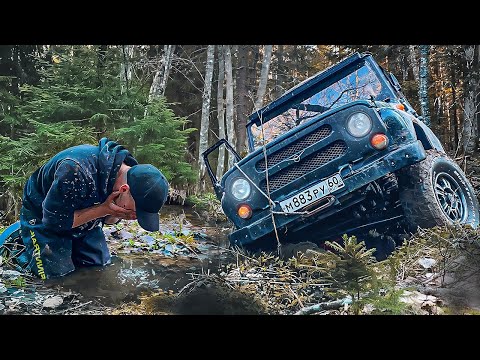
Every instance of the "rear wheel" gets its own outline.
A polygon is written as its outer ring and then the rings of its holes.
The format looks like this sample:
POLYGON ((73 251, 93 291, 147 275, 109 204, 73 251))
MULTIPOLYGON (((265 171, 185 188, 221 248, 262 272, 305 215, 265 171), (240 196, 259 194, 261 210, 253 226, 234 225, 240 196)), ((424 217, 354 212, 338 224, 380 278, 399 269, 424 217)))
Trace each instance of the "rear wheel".
POLYGON ((21 234, 20 222, 18 221, 7 228, 0 235, 0 256, 2 260, 0 263, 7 264, 11 265, 19 271, 23 271, 25 266, 28 264, 28 259, 25 252, 25 246, 22 241, 21 234))
POLYGON ((413 231, 418 227, 426 228, 438 225, 461 224, 468 224, 475 228, 479 225, 479 205, 472 186, 459 166, 446 155, 435 150, 428 150, 426 159, 405 169, 400 172, 400 182, 399 195, 406 219, 413 231))

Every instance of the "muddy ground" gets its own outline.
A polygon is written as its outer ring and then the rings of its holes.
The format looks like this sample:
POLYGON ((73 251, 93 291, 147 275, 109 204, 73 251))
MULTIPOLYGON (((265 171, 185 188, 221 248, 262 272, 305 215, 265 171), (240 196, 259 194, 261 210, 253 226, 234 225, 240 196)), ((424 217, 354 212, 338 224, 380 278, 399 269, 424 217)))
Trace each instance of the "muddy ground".
MULTIPOLYGON (((275 259, 276 254, 261 266, 228 248, 227 234, 232 230, 231 224, 188 207, 167 205, 161 211, 162 225, 159 233, 153 235, 142 230, 135 221, 105 228, 113 262, 107 267, 80 269, 64 277, 43 282, 10 269, 4 263, 0 265, 0 314, 293 314, 313 304, 335 301, 321 288, 307 289, 291 264, 285 261, 296 255, 298 259, 318 247, 309 242, 293 246, 284 244, 281 258, 275 259), (270 278, 261 283, 266 273, 270 278), (266 282, 278 283, 276 288, 266 282)), ((446 255, 430 249, 418 250, 418 257, 409 259, 407 275, 398 279, 397 287, 404 289, 402 301, 409 306, 402 311, 407 314, 480 314, 480 263, 476 257, 460 256, 456 264, 447 271, 441 263, 446 255)), ((478 195, 480 187, 480 164, 467 162, 467 172, 478 195)), ((359 236, 359 241, 392 236, 391 229, 379 228, 359 236)), ((332 309, 315 312, 322 314, 348 314, 348 304, 332 309)), ((469 244, 478 243, 477 234, 468 234, 469 244)), ((399 233, 392 235, 411 240, 411 234, 399 233)), ((372 313, 367 305, 362 313, 372 313)), ((437 236, 433 233, 421 236, 437 236)))

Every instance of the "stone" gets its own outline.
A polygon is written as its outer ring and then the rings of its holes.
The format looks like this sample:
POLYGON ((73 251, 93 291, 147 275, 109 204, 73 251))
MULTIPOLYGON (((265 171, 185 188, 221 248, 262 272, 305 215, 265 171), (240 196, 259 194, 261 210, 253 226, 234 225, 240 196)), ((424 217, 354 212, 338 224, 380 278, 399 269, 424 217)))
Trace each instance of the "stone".
POLYGON ((426 257, 424 258, 420 258, 418 261, 419 264, 425 269, 429 269, 433 267, 436 263, 436 260, 432 258, 428 258, 426 257))
POLYGON ((58 307, 59 306, 63 303, 63 298, 60 296, 55 296, 49 298, 44 301, 43 306, 45 308, 49 308, 53 309, 58 307))

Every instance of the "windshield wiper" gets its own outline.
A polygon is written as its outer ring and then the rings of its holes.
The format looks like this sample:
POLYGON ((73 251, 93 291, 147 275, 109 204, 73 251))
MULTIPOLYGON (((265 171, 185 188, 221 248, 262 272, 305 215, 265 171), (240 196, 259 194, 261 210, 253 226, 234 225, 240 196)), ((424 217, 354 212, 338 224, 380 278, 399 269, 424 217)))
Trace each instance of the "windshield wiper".
POLYGON ((328 108, 320 105, 312 104, 304 104, 300 103, 302 104, 295 104, 290 107, 293 109, 294 109, 306 111, 317 112, 321 113, 327 110, 328 110, 328 108))
POLYGON ((322 113, 327 110, 329 110, 325 107, 320 105, 314 104, 305 104, 299 103, 301 104, 295 104, 291 106, 292 109, 296 109, 296 118, 295 122, 297 127, 300 123, 300 122, 304 120, 312 117, 317 115, 318 114, 308 115, 307 115, 300 117, 300 110, 305 111, 311 112, 322 113))
POLYGON ((335 100, 327 107, 321 105, 315 104, 305 104, 301 103, 292 105, 290 109, 296 109, 296 118, 295 122, 298 127, 301 121, 316 116, 316 114, 312 115, 307 115, 300 117, 300 110, 311 112, 322 113, 329 110, 342 98, 345 93, 352 91, 358 90, 365 87, 370 84, 367 83, 363 85, 349 88, 343 90, 335 100))
POLYGON ((342 91, 335 101, 327 108, 327 110, 331 109, 335 103, 336 103, 342 98, 343 94, 345 94, 347 92, 360 89, 361 88, 365 87, 369 84, 366 84, 361 86, 349 88, 342 91))

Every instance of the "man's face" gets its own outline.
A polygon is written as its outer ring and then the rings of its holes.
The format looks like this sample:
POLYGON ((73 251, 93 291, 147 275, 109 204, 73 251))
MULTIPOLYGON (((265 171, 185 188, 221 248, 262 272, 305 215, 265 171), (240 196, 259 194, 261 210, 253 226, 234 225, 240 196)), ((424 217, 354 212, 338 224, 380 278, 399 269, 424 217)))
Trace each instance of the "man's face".
POLYGON ((129 186, 125 184, 126 185, 122 185, 119 189, 120 193, 118 197, 117 197, 115 201, 116 205, 125 209, 135 211, 136 209, 135 202, 130 192, 130 190, 129 186))
POLYGON ((120 194, 117 199, 116 202, 117 205, 126 209, 135 211, 136 210, 135 206, 135 202, 129 191, 120 194))

